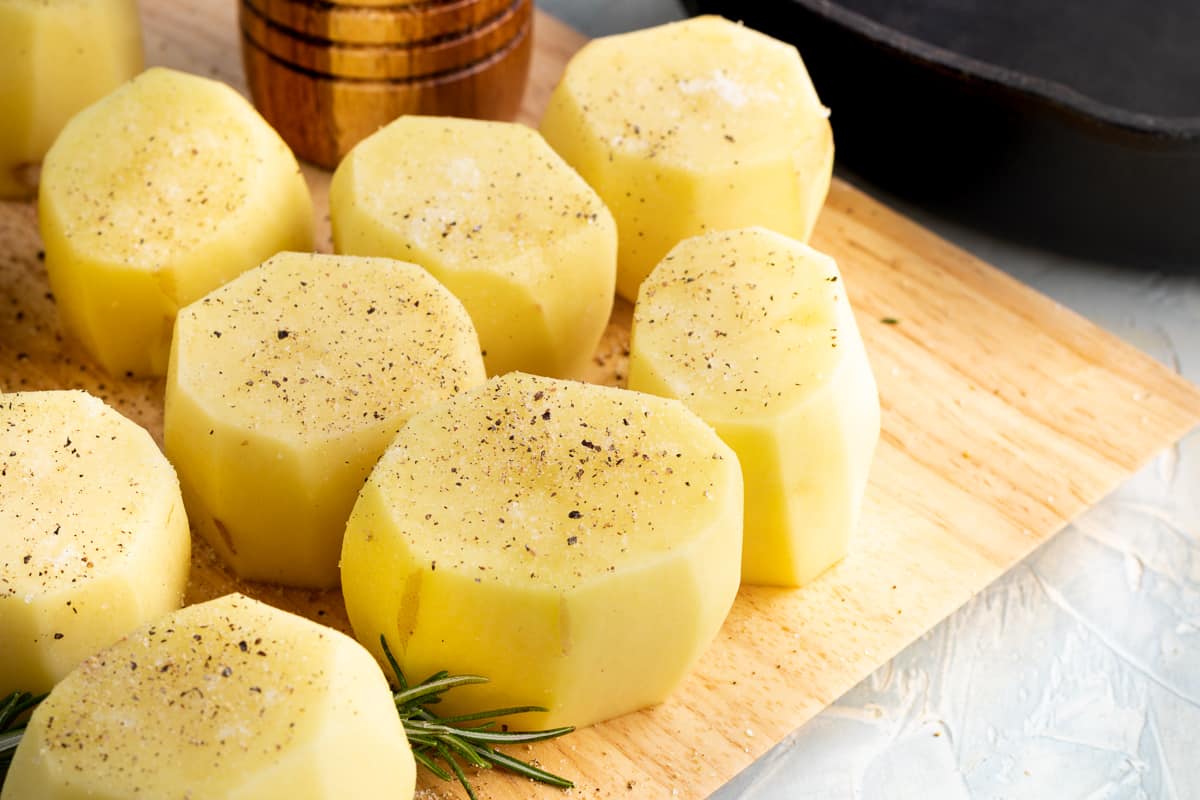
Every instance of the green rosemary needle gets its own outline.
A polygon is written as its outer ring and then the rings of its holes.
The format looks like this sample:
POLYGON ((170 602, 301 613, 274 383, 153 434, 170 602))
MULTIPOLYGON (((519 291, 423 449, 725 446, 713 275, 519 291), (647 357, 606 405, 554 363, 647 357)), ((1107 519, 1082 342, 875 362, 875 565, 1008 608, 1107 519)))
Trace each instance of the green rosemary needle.
POLYGON ((414 685, 410 685, 384 638, 380 636, 380 644, 397 683, 394 700, 416 761, 441 780, 459 782, 472 800, 478 800, 460 761, 481 770, 496 767, 529 779, 561 788, 573 788, 573 782, 497 750, 493 745, 530 743, 558 737, 574 731, 573 726, 526 732, 514 732, 496 728, 496 718, 522 713, 547 711, 544 707, 532 706, 511 707, 453 716, 439 716, 428 708, 440 701, 443 693, 456 687, 487 682, 486 678, 473 675, 450 675, 443 670, 414 685))
POLYGON ((24 715, 40 702, 46 695, 37 696, 27 693, 17 691, 0 700, 0 786, 2 786, 13 757, 14 752, 21 739, 26 726, 24 715))
MULTIPOLYGON (((463 765, 479 769, 498 768, 529 779, 561 788, 573 788, 571 781, 495 749, 494 745, 531 743, 558 737, 573 731, 573 727, 562 727, 539 731, 513 732, 496 728, 496 718, 528 712, 543 712, 545 708, 534 706, 519 706, 453 716, 439 716, 428 708, 441 700, 443 694, 456 687, 487 682, 486 678, 473 675, 451 675, 443 670, 415 685, 410 685, 382 636, 381 646, 395 677, 397 688, 393 697, 416 761, 439 779, 459 782, 472 800, 477 799, 463 765)), ((14 692, 0 701, 0 786, 2 786, 15 751, 25 730, 26 716, 46 695, 37 696, 23 692, 14 692)))

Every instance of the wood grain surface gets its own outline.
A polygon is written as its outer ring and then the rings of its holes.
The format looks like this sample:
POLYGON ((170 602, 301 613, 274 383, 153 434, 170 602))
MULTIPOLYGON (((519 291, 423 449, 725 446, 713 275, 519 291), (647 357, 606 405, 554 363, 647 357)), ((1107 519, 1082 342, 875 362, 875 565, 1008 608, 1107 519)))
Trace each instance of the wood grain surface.
MULTIPOLYGON (((1071 312, 940 239, 840 181, 835 181, 813 243, 838 258, 880 385, 884 424, 861 529, 846 560, 804 590, 744 588, 717 640, 685 683, 664 705, 596 726, 522 753, 577 781, 574 797, 703 798, 955 609, 1200 420, 1200 391, 1156 362, 1071 312)), ((0 386, 12 390, 78 386, 99 394, 160 438, 162 383, 106 377, 61 331, 40 260, 34 209, 30 204, 0 203, 0 386)), ((199 0, 144 0, 148 60, 227 80, 243 91, 234 3, 199 0)), ((236 589, 342 629, 347 626, 340 595, 239 583, 197 542, 189 601, 199 601, 236 589)), ((538 16, 533 73, 525 99, 524 119, 534 123, 566 59, 583 40, 554 20, 538 16)), ((596 359, 594 380, 621 383, 630 308, 621 302, 596 359)), ((477 777, 481 798, 561 797, 561 792, 497 774, 477 777)), ((328 173, 307 166, 326 248, 328 173)), ((461 797, 460 791, 426 776, 421 797, 461 797)))

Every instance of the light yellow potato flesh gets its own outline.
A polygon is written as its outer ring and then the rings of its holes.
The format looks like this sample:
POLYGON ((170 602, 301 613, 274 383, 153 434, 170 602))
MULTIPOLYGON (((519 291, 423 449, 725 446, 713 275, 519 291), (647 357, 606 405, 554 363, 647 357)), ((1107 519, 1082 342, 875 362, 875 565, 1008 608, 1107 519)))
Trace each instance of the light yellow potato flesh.
POLYGON ((762 225, 801 240, 808 239, 825 198, 832 174, 833 144, 827 109, 821 105, 796 48, 715 16, 699 18, 592 41, 572 58, 539 126, 547 141, 594 187, 614 214, 619 231, 618 293, 634 301, 640 283, 677 241, 708 230, 762 225))
POLYGON ((629 373, 629 388, 680 399, 715 428, 738 455, 745 477, 745 537, 742 566, 743 581, 756 584, 803 585, 844 557, 857 523, 881 422, 876 383, 837 267, 832 259, 800 243, 762 228, 708 234, 681 242, 643 283, 634 312, 629 373))
POLYGON ((415 765, 384 675, 366 651, 344 634, 239 595, 230 595, 177 612, 136 632, 88 660, 63 680, 37 710, 19 747, 0 799, 79 800, 101 798, 189 798, 195 800, 406 800, 414 795, 415 765))
POLYGON ((329 193, 335 250, 345 253, 393 257, 421 264, 463 301, 478 331, 489 375, 516 370, 558 377, 578 377, 583 373, 606 326, 612 308, 616 265, 616 228, 609 211, 584 181, 532 130, 516 124, 426 117, 402 117, 359 144, 338 167, 329 193))
POLYGON ((0 197, 18 198, 32 195, 36 187, 31 168, 41 160, 64 125, 78 111, 107 94, 142 69, 141 33, 136 0, 0 0, 0 193, 0 197))
POLYGON ((223 83, 155 67, 73 117, 46 156, 39 196, 39 217, 48 274, 65 326, 110 374, 162 375, 166 370, 173 320, 178 309, 281 250, 311 250, 313 238, 312 203, 295 159, 281 139, 239 94, 223 83))
POLYGON ((585 725, 663 701, 715 636, 737 593, 743 490, 736 457, 701 420, 678 402, 622 390, 511 373, 411 419, 386 452, 363 489, 347 527, 342 560, 343 593, 356 636, 380 659, 382 634, 408 674, 419 677, 441 669, 488 676, 489 684, 457 690, 446 711, 533 704, 550 710, 517 719, 518 726, 585 725))
POLYGON ((84 659, 139 626, 179 607, 186 587, 190 550, 188 525, 174 472, 147 432, 95 398, 77 390, 0 394, 0 697, 18 690, 40 693, 46 691, 84 659))
POLYGON ((178 469, 192 523, 241 577, 299 586, 330 587, 338 582, 338 561, 345 524, 362 483, 394 435, 411 415, 485 381, 477 338, 462 304, 421 267, 388 259, 282 253, 179 312, 166 391, 164 427, 166 452, 178 469))

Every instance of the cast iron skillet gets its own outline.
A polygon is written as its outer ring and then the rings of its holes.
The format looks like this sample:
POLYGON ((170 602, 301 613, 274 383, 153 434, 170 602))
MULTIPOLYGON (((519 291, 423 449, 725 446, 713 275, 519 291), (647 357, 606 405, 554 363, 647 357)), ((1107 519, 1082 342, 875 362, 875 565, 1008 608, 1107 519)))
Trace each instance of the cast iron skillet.
POLYGON ((689 11, 721 14, 798 45, 823 101, 832 108, 839 162, 890 192, 1000 233, 1101 260, 1200 271, 1200 0, 683 0, 689 11))

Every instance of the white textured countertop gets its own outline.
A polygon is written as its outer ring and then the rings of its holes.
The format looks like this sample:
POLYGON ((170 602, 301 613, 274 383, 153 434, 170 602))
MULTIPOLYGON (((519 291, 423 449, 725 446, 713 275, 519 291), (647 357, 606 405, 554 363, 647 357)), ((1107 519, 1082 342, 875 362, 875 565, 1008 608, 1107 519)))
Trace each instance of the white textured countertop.
MULTIPOLYGON (((990 587, 776 747, 714 796, 719 800, 797 800, 801 798, 1105 798, 1200 798, 1200 493, 1200 433, 1194 432, 990 587)), ((1196 382, 1200 382, 1200 276, 1171 275, 1076 260, 999 240, 880 195, 868 185, 865 189, 938 233, 1106 328, 1196 382)), ((674 0, 539 0, 540 6, 593 36, 655 24, 683 16, 674 0)))

